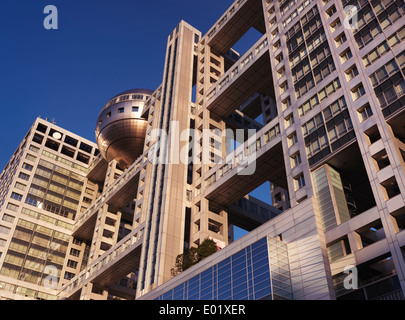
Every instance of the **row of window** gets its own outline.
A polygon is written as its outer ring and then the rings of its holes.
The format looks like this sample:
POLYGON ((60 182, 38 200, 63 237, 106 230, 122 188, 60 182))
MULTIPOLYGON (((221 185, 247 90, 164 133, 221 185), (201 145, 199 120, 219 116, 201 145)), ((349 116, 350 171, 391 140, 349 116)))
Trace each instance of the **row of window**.
MULTIPOLYGON (((80 141, 66 134, 64 139, 63 141, 67 144, 75 148, 79 148, 80 150, 85 152, 91 154, 93 150, 93 147, 83 142, 78 143, 80 141)), ((51 128, 49 131, 49 136, 54 138, 54 139, 62 141, 62 138, 64 134, 55 130, 51 128)), ((42 133, 46 134, 48 130, 48 127, 41 123, 39 123, 36 129, 38 131, 42 133)), ((36 134, 35 133, 34 138, 40 140, 39 144, 41 144, 43 139, 43 136, 36 134)), ((97 155, 98 151, 99 150, 95 150, 95 155, 97 155)))
MULTIPOLYGON (((116 114, 123 114, 125 111, 125 107, 122 107, 118 108, 116 112, 118 113, 116 114)), ((131 107, 132 112, 139 112, 139 106, 133 106, 131 107)), ((106 117, 107 119, 111 117, 112 115, 112 111, 110 111, 106 113, 106 117)), ((99 126, 102 122, 102 118, 100 118, 98 124, 99 122, 99 126)))

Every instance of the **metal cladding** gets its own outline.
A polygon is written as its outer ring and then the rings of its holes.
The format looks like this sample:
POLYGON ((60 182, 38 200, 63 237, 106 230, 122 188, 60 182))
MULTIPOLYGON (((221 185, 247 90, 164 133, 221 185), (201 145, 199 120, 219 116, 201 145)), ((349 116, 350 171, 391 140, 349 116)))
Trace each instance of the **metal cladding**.
POLYGON ((147 124, 147 121, 141 117, 142 111, 145 103, 152 93, 152 91, 145 89, 131 89, 123 92, 112 98, 102 109, 98 117, 96 129, 96 139, 100 152, 106 161, 116 160, 121 168, 125 168, 131 165, 143 152, 144 142, 147 124))

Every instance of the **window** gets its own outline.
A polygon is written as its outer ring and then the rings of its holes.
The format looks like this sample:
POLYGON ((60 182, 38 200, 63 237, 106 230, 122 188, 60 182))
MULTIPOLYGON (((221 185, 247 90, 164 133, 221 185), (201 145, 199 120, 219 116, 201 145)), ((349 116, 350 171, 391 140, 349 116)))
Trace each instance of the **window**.
POLYGON ((359 73, 357 68, 355 64, 354 66, 353 66, 347 70, 345 71, 346 77, 346 78, 348 82, 355 78, 359 73))
POLYGON ((32 142, 35 142, 39 144, 42 144, 44 138, 43 136, 36 133, 35 133, 32 140, 34 141, 32 142))
POLYGON ((10 233, 11 229, 4 226, 1 226, 0 224, 0 232, 1 234, 5 234, 8 235, 10 233))
POLYGON ((30 176, 24 173, 20 172, 18 178, 22 179, 23 180, 28 181, 30 177, 30 176))
POLYGON ((275 58, 275 59, 277 63, 277 64, 281 62, 283 60, 283 56, 284 55, 280 54, 276 57, 275 58))
POLYGON ((16 212, 17 212, 19 208, 20 207, 11 203, 8 203, 6 209, 16 212))
POLYGON ((46 133, 47 129, 47 126, 43 125, 44 124, 39 123, 36 130, 43 133, 46 133))
POLYGON ((365 90, 362 84, 359 85, 355 87, 355 88, 351 90, 352 94, 353 101, 355 101, 359 99, 359 98, 365 94, 365 90))
POLYGON ((405 38, 405 26, 404 26, 396 32, 390 37, 388 39, 388 43, 392 49, 394 47, 399 43, 405 38))
POLYGON ((324 79, 335 70, 335 66, 333 62, 333 60, 330 56, 330 58, 328 58, 328 61, 324 61, 320 66, 314 69, 315 80, 317 84, 324 79))
POLYGON ((300 117, 304 115, 318 105, 319 101, 318 97, 319 96, 315 95, 301 105, 298 109, 299 115, 300 117))
POLYGON ((361 122, 365 120, 371 116, 373 115, 373 113, 369 104, 367 103, 366 105, 357 110, 359 117, 359 118, 361 122))
POLYGON ((32 145, 30 145, 29 148, 29 150, 34 152, 37 153, 38 153, 39 149, 39 148, 32 145))
POLYGON ((404 67, 405 63, 405 51, 404 51, 397 56, 396 57, 398 63, 400 68, 404 67))
POLYGON ((342 33, 336 38, 335 39, 335 43, 337 48, 339 47, 347 40, 345 35, 344 32, 342 33))
POLYGON ((301 157, 299 152, 295 154, 290 157, 291 168, 293 168, 300 164, 301 162, 301 157))
POLYGON ((319 100, 321 101, 325 99, 341 87, 338 77, 335 80, 330 83, 319 92, 319 100))
POLYGON ((377 98, 382 109, 384 108, 396 100, 403 95, 404 95, 405 91, 405 81, 402 79, 392 86, 382 92, 381 94, 377 95, 377 98))
POLYGON ((294 124, 294 119, 293 114, 291 114, 285 118, 285 124, 286 128, 287 128, 294 124))
POLYGON ((280 85, 280 93, 282 94, 288 90, 288 84, 289 83, 285 82, 284 83, 280 85))
POLYGON ((352 54, 350 49, 345 50, 341 55, 340 53, 340 57, 342 64, 344 63, 352 57, 352 54))
POLYGON ((276 125, 276 126, 272 128, 264 134, 265 143, 267 143, 274 139, 280 132, 280 128, 279 125, 276 125))
POLYGON ((331 26, 331 31, 334 32, 336 30, 342 25, 339 18, 338 19, 331 23, 330 28, 331 26))
POLYGON ((308 158, 309 158, 321 151, 328 146, 328 140, 326 134, 324 134, 322 135, 317 137, 313 140, 309 142, 306 146, 306 150, 308 158))
POLYGON ((297 139, 297 135, 295 131, 294 133, 287 137, 288 148, 289 147, 290 147, 295 144, 298 140, 297 139))
POLYGON ((375 14, 379 14, 381 12, 391 4, 394 0, 382 0, 384 1, 380 1, 372 3, 374 10, 377 13, 375 14))
POLYGON ((80 253, 80 250, 79 250, 72 248, 71 247, 70 255, 77 257, 79 257, 80 253))
MULTIPOLYGON (((401 6, 396 5, 396 4, 392 6, 382 14, 380 15, 379 16, 380 23, 383 29, 383 30, 390 26, 398 20, 405 12, 405 4, 404 6, 403 2, 401 6)), ((383 10, 382 6, 383 2, 379 2, 376 7, 377 9, 378 7, 379 12, 383 10)))
POLYGON ((137 106, 133 106, 132 108, 132 112, 139 112, 139 107, 137 106))
POLYGON ((17 182, 15 184, 15 188, 19 189, 20 190, 24 191, 26 187, 27 186, 21 183, 17 182))
POLYGON ((78 143, 78 140, 72 137, 66 135, 66 138, 65 136, 64 142, 74 147, 76 147, 78 143))
POLYGON ((349 131, 353 129, 353 126, 350 117, 348 117, 337 124, 332 128, 328 130, 329 141, 332 143, 333 142, 340 138, 344 135, 349 131))
POLYGON ((359 48, 360 50, 380 34, 382 33, 382 30, 380 26, 377 22, 375 18, 372 22, 371 22, 355 35, 355 39, 359 48))
POLYGON ((75 153, 75 150, 66 146, 63 146, 61 150, 61 153, 70 157, 73 158, 75 153))
POLYGON ((288 98, 287 98, 283 101, 282 102, 282 109, 285 110, 291 105, 291 101, 289 96, 288 98))
POLYGON ((304 78, 306 79, 302 79, 295 87, 296 98, 299 99, 315 86, 315 83, 313 77, 311 73, 310 73, 304 78))
POLYGON ((313 68, 315 67, 328 57, 330 54, 330 49, 327 42, 326 41, 323 45, 318 47, 310 54, 311 64, 313 68))
POLYGON ((73 278, 74 278, 75 274, 74 274, 70 272, 65 272, 64 279, 69 280, 73 278))
POLYGON ((119 108, 118 111, 119 114, 124 113, 124 108, 119 108))
POLYGON ((326 122, 342 110, 346 108, 347 107, 346 102, 344 97, 343 96, 341 97, 335 101, 330 105, 323 110, 323 114, 325 119, 326 122))
POLYGON ((301 174, 295 177, 294 180, 294 184, 295 190, 297 190, 305 186, 305 181, 303 173, 301 173, 301 174))
POLYGON ((69 259, 67 263, 67 266, 71 268, 76 268, 78 264, 78 262, 74 261, 69 259))
POLYGON ((8 222, 13 223, 13 222, 15 218, 16 217, 6 214, 4 214, 2 218, 2 220, 8 222))
POLYGON ((18 201, 21 201, 23 196, 20 194, 13 192, 12 191, 11 198, 18 201))
POLYGON ((371 64, 380 58, 388 52, 390 48, 388 43, 385 41, 382 42, 382 43, 372 50, 364 57, 363 58, 363 62, 366 68, 367 67, 371 65, 371 64))
POLYGON ((93 148, 89 145, 83 142, 81 142, 80 145, 79 149, 86 152, 91 154, 93 148))
POLYGON ((314 131, 318 128, 323 125, 324 122, 323 121, 322 113, 320 113, 315 116, 315 117, 311 119, 306 123, 302 126, 302 129, 304 137, 308 135, 314 131))
POLYGON ((33 166, 26 163, 23 163, 22 168, 28 171, 32 171, 33 170, 33 166))
POLYGON ((394 73, 398 71, 400 69, 399 68, 395 60, 396 59, 393 59, 390 61, 385 65, 381 68, 379 69, 371 75, 370 74, 370 79, 373 86, 374 87, 375 87, 380 84, 394 73))
POLYGON ((326 12, 326 13, 329 19, 336 11, 335 5, 332 5, 326 12))

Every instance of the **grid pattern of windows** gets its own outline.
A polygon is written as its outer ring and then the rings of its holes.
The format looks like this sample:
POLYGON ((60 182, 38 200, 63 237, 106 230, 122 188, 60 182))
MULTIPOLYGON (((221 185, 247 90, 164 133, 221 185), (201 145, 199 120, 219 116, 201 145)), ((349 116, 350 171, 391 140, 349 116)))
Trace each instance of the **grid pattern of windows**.
POLYGON ((68 245, 69 235, 38 225, 23 219, 19 219, 3 264, 0 274, 35 284, 42 284, 43 279, 48 275, 44 272, 44 268, 49 265, 55 266, 57 270, 56 276, 59 278, 63 265, 64 259, 68 245))
POLYGON ((277 294, 277 298, 292 298, 290 275, 288 264, 287 250, 285 244, 277 240, 265 237, 233 255, 160 296, 157 300, 247 300, 270 299, 273 294, 277 294), (271 273, 271 269, 276 271, 271 273))

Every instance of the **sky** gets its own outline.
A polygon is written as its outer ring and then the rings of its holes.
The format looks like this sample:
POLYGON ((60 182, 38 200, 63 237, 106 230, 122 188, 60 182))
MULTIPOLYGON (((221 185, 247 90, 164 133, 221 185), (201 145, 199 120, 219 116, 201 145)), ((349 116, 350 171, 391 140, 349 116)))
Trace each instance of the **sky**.
MULTIPOLYGON (((4 168, 13 153, 38 116, 54 120, 56 124, 91 141, 95 141, 94 132, 97 117, 104 104, 111 98, 122 91, 133 88, 146 88, 154 90, 162 83, 167 37, 182 19, 205 34, 220 17, 232 4, 233 0, 160 0, 154 1, 120 0, 4 0, 0 2, 0 154, 0 170, 4 168), (44 8, 48 5, 54 5, 58 11, 58 30, 48 30, 44 28, 44 8)), ((246 40, 250 47, 257 39, 250 41, 248 33, 246 40)), ((243 40, 239 45, 243 51, 243 40)))

